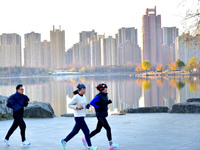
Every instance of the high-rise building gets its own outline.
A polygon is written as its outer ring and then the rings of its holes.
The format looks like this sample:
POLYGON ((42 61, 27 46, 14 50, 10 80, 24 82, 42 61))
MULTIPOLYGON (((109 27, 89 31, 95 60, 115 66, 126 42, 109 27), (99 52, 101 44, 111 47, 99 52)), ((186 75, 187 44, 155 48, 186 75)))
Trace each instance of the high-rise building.
POLYGON ((66 53, 66 64, 68 65, 72 64, 73 59, 72 54, 73 56, 73 52, 72 48, 71 48, 67 50, 66 53))
POLYGON ((50 31, 50 35, 51 51, 51 62, 52 62, 51 66, 54 68, 60 67, 64 67, 65 63, 65 31, 63 30, 61 30, 61 26, 60 25, 59 29, 55 29, 54 25, 53 27, 53 30, 50 31))
POLYGON ((100 35, 99 37, 100 51, 101 55, 100 53, 101 65, 101 66, 105 66, 106 64, 106 42, 105 35, 100 35))
POLYGON ((199 61, 200 57, 200 37, 199 35, 195 36, 190 35, 190 33, 183 33, 182 35, 176 38, 175 43, 175 57, 176 61, 178 59, 182 60, 185 64, 188 64, 189 59, 193 57, 196 57, 199 61))
POLYGON ((141 51, 140 47, 136 44, 132 42, 127 41, 127 42, 124 43, 118 46, 119 56, 121 57, 118 57, 119 61, 119 65, 135 64, 140 64, 141 62, 141 51))
POLYGON ((112 66, 117 64, 117 60, 116 62, 117 58, 117 39, 112 37, 113 36, 108 36, 105 40, 105 49, 106 47, 105 54, 105 59, 104 57, 105 65, 108 66, 112 66))
POLYGON ((135 27, 128 28, 122 27, 124 28, 120 28, 118 31, 118 45, 122 44, 128 41, 131 42, 132 42, 136 44, 138 43, 137 36, 137 29, 133 28, 135 27))
POLYGON ((79 57, 79 43, 77 43, 73 45, 72 50, 72 63, 75 64, 79 65, 80 64, 79 60, 80 62, 79 57))
POLYGON ((171 55, 169 62, 170 63, 174 63, 176 61, 175 58, 176 60, 175 55, 175 43, 172 43, 170 46, 170 57, 171 55))
POLYGON ((156 12, 156 7, 155 5, 154 9, 146 9, 146 13, 143 17, 142 36, 143 40, 142 49, 142 61, 144 60, 148 60, 150 61, 152 65, 162 64, 162 38, 161 19, 161 15, 157 15, 156 12))
POLYGON ((91 60, 90 41, 96 39, 97 35, 97 33, 93 30, 91 31, 82 31, 79 35, 79 39, 80 43, 79 44, 79 48, 80 64, 86 66, 91 66, 91 60))
POLYGON ((43 40, 45 41, 41 42, 40 46, 41 52, 41 66, 46 67, 51 67, 51 59, 50 61, 51 55, 51 46, 50 42, 47 41, 47 40, 43 40))
POLYGON ((162 40, 163 38, 162 53, 163 57, 162 62, 163 65, 167 65, 171 63, 175 62, 175 57, 174 59, 175 54, 172 48, 174 44, 176 37, 178 37, 179 33, 179 30, 175 27, 163 27, 162 32, 163 30, 162 37, 163 37, 162 40))
POLYGON ((40 47, 41 39, 41 35, 38 33, 30 32, 32 33, 29 33, 25 34, 25 40, 24 57, 24 66, 27 67, 41 67, 41 52, 40 47))
POLYGON ((100 39, 103 37, 100 35, 96 35, 98 36, 94 36, 92 40, 90 42, 90 46, 91 62, 91 66, 95 66, 96 67, 101 66, 101 44, 100 39))
POLYGON ((138 47, 137 30, 135 27, 130 27, 132 28, 122 28, 118 30, 118 35, 117 33, 118 40, 117 57, 118 55, 117 60, 118 60, 117 65, 125 65, 129 63, 129 64, 131 63, 132 64, 141 63, 141 51, 139 45, 138 47))
POLYGON ((177 36, 178 37, 179 36, 179 32, 178 28, 174 27, 163 27, 163 35, 162 33, 163 39, 162 37, 163 41, 163 44, 167 44, 169 47, 173 42, 174 44, 174 42, 177 36))
POLYGON ((0 40, 0 66, 3 67, 18 67, 22 66, 21 51, 21 36, 17 34, 13 33, 14 34, 2 34, 0 40))
POLYGON ((162 53, 163 59, 162 60, 162 64, 166 66, 167 65, 171 63, 173 63, 172 60, 172 56, 170 52, 170 46, 167 44, 163 44, 162 47, 162 53))

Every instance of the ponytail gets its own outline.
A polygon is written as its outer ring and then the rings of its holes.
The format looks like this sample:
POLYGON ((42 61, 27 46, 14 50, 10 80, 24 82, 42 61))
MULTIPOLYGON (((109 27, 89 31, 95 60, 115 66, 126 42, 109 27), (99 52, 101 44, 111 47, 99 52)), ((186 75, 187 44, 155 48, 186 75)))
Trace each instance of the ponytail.
POLYGON ((78 90, 74 90, 76 91, 73 91, 73 95, 74 95, 78 94, 78 90))

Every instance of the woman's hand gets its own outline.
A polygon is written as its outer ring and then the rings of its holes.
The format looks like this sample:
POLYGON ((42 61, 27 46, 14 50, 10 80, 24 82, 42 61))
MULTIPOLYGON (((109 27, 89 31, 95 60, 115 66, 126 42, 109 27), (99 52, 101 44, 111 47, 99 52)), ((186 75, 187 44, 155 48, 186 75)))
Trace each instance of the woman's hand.
POLYGON ((82 105, 78 106, 75 108, 79 110, 83 109, 83 106, 82 105))
POLYGON ((90 108, 90 104, 89 103, 86 105, 86 109, 89 109, 90 108))
POLYGON ((113 101, 109 99, 107 103, 107 104, 111 104, 112 102, 113 101))

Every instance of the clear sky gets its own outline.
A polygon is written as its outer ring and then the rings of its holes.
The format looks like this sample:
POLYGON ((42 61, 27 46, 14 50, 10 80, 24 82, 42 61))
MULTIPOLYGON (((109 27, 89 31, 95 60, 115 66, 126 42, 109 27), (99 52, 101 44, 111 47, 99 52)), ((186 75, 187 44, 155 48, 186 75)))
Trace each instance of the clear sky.
MULTIPOLYGON (((57 29, 61 24, 61 28, 65 30, 66 40, 66 50, 79 40, 79 32, 84 31, 89 31, 93 29, 100 34, 113 35, 117 32, 119 28, 124 27, 136 27, 138 30, 138 39, 140 47, 141 45, 141 35, 142 17, 145 13, 145 8, 153 8, 156 4, 157 8, 157 14, 161 14, 162 23, 162 27, 171 26, 176 26, 182 29, 181 21, 183 18, 185 13, 184 9, 178 6, 182 0, 0 0, 0 4, 1 8, 0 11, 1 17, 0 30, 0 34, 5 33, 19 33, 22 37, 22 42, 24 41, 24 34, 32 31, 36 32, 41 33, 43 41, 45 39, 50 40, 50 31, 54 24, 57 29)), ((24 42, 21 46, 24 47, 24 42)))

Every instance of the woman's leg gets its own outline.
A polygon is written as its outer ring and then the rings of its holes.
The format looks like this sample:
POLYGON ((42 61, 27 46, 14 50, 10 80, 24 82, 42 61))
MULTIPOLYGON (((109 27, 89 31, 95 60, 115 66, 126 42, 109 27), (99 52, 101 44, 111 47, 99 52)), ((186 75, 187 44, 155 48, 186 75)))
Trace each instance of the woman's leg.
POLYGON ((87 143, 89 147, 92 146, 90 138, 90 133, 89 135, 90 132, 88 127, 84 119, 84 117, 81 117, 80 116, 79 121, 80 125, 79 123, 81 129, 83 132, 85 136, 87 143))
POLYGON ((90 138, 91 138, 100 132, 102 128, 102 125, 100 121, 98 121, 96 129, 90 133, 90 138))
POLYGON ((73 129, 69 135, 63 140, 66 142, 68 142, 70 140, 79 132, 80 128, 77 121, 76 120, 75 118, 76 123, 73 129))
POLYGON ((107 137, 109 141, 112 141, 111 129, 105 117, 98 117, 98 119, 102 126, 106 129, 107 133, 107 137))

